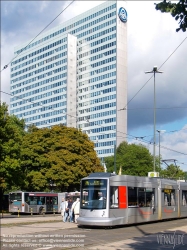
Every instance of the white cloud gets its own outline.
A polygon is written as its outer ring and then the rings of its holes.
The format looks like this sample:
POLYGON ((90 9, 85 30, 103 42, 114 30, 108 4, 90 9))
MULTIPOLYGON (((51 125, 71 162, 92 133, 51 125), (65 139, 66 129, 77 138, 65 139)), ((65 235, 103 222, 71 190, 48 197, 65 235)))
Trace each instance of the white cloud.
POLYGON ((161 147, 161 154, 163 159, 172 159, 177 160, 176 164, 180 166, 183 170, 187 171, 187 165, 182 163, 186 163, 187 151, 187 125, 185 125, 185 126, 181 128, 181 130, 171 133, 166 133, 162 136, 161 147))
POLYGON ((41 1, 41 4, 39 10, 41 13, 45 10, 46 10, 47 6, 48 8, 49 1, 41 1))
MULTIPOLYGON (((171 109, 156 110, 156 124, 157 129, 166 129, 168 132, 172 130, 180 129, 187 124, 187 109, 181 107, 187 107, 186 93, 187 95, 186 75, 187 39, 174 53, 174 51, 185 38, 187 33, 182 31, 176 32, 178 24, 170 14, 165 14, 155 10, 154 2, 150 1, 128 1, 127 8, 128 16, 128 100, 133 99, 128 105, 128 108, 135 108, 128 111, 128 133, 137 136, 141 136, 153 134, 153 80, 152 78, 134 99, 135 95, 152 75, 145 75, 144 71, 152 69, 155 65, 159 66, 163 64, 168 57, 173 54, 163 66, 162 69, 165 72, 161 75, 156 75, 156 95, 157 107, 170 107, 171 109), (142 107, 146 109, 136 109, 142 107), (174 109, 173 107, 179 107, 174 109)), ((1 67, 9 63, 14 56, 14 47, 24 42, 29 41, 34 37, 64 9, 70 2, 52 1, 27 1, 21 2, 3 1, 1 12, 2 16, 1 47, 1 67), (21 17, 17 14, 20 13, 21 17)), ((98 5, 105 1, 75 1, 66 11, 61 14, 49 28, 51 28, 98 5)), ((187 152, 185 141, 186 137, 186 132, 182 131, 170 134, 164 133, 162 142, 166 147, 174 149, 181 152, 187 152)), ((9 92, 10 81, 9 74, 9 68, 2 71, 1 75, 2 91, 9 92)), ((187 164, 186 157, 168 150, 162 150, 164 157, 180 159, 187 164)), ((2 100, 9 104, 10 96, 2 94, 2 100)))

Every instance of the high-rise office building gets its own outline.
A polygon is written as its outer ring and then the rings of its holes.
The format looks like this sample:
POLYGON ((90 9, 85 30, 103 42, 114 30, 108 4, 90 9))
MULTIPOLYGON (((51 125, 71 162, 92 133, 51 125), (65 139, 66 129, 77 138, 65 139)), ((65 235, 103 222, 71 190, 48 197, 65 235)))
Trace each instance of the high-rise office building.
POLYGON ((67 126, 81 128, 95 144, 95 149, 101 159, 114 153, 114 147, 119 145, 122 141, 126 140, 127 124, 127 112, 123 110, 127 103, 127 15, 125 1, 108 1, 88 11, 71 19, 56 27, 42 34, 34 41, 27 46, 28 42, 15 48, 15 55, 18 55, 11 64, 11 92, 10 113, 24 119, 27 125, 34 124, 39 128, 51 126, 62 123, 67 126))

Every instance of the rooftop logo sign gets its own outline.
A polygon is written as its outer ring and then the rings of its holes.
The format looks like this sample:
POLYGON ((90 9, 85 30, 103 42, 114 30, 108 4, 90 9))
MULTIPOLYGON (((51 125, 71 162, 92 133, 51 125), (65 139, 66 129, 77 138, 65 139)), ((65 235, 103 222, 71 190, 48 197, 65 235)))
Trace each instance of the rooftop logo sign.
POLYGON ((118 15, 121 21, 125 23, 126 21, 127 23, 127 12, 122 6, 119 10, 118 15))

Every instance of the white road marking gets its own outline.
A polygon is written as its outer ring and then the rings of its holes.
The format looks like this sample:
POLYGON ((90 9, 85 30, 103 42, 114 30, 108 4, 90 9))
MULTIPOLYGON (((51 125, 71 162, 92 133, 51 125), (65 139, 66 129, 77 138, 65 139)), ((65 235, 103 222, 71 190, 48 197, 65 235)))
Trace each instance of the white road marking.
POLYGON ((37 250, 45 250, 53 248, 54 247, 48 246, 50 247, 45 247, 34 249, 37 250))

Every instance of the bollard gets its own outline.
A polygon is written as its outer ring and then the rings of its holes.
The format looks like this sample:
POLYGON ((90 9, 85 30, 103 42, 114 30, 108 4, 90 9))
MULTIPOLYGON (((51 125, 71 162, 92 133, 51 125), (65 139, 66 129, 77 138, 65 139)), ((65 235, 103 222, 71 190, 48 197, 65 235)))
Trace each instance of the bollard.
POLYGON ((45 215, 45 208, 43 206, 42 213, 44 217, 45 215))
POLYGON ((33 208, 29 209, 31 210, 31 216, 33 216, 33 208))
POLYGON ((18 207, 18 218, 20 216, 19 213, 20 211, 18 207))
POLYGON ((53 208, 53 213, 55 217, 55 208, 53 208))

